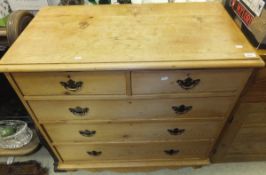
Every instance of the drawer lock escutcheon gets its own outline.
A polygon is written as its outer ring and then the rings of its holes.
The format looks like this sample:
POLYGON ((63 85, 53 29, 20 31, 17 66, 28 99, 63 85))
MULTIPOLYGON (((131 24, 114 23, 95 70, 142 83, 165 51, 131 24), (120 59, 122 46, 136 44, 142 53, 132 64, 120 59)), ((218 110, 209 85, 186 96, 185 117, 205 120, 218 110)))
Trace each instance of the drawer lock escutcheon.
POLYGON ((94 151, 88 151, 87 154, 91 156, 99 156, 103 153, 101 151, 97 151, 93 150, 94 151))
POLYGON ((172 129, 168 129, 167 131, 172 135, 182 135, 185 131, 185 129, 174 128, 172 129))
POLYGON ((192 110, 192 106, 181 105, 179 106, 172 106, 172 108, 175 112, 177 114, 184 114, 192 110))
POLYGON ((73 115, 77 116, 81 116, 81 117, 86 115, 89 111, 89 108, 85 107, 86 108, 83 108, 79 106, 78 106, 74 108, 69 108, 69 110, 73 115))
POLYGON ((200 79, 193 80, 192 78, 188 77, 186 79, 182 80, 177 80, 177 83, 182 89, 187 90, 191 89, 198 85, 200 83, 200 79))
POLYGON ((71 79, 70 79, 66 82, 61 81, 60 84, 67 90, 73 92, 75 92, 81 89, 83 84, 83 82, 81 81, 77 81, 77 82, 71 79))
POLYGON ((168 149, 170 150, 164 150, 164 153, 171 156, 172 156, 177 154, 181 151, 173 149, 168 149))
POLYGON ((79 131, 80 135, 81 135, 85 137, 91 137, 95 135, 96 133, 96 131, 92 130, 81 130, 79 131))

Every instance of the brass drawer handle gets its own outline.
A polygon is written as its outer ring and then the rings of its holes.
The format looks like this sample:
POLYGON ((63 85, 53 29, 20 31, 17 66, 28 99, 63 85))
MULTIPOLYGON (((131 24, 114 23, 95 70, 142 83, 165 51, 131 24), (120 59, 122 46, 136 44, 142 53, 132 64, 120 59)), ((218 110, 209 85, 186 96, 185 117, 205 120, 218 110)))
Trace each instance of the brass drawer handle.
POLYGON ((172 135, 180 135, 184 133, 185 131, 185 129, 184 129, 175 128, 171 129, 166 130, 172 135))
POLYGON ((66 82, 61 81, 60 84, 67 90, 73 92, 75 92, 81 89, 83 84, 83 82, 81 81, 77 81, 77 82, 71 79, 70 79, 66 82))
POLYGON ((188 90, 194 88, 196 86, 200 83, 200 79, 193 80, 192 78, 188 77, 184 80, 177 80, 178 85, 182 88, 186 90, 188 90))
POLYGON ((69 110, 73 115, 77 116, 81 116, 81 117, 86 115, 89 111, 89 108, 85 107, 86 108, 83 108, 79 106, 78 106, 74 108, 69 108, 69 110))
POLYGON ((91 156, 99 156, 103 153, 101 151, 97 151, 93 150, 94 151, 88 151, 87 154, 91 156))
POLYGON ((184 114, 192 110, 192 106, 181 105, 179 106, 172 106, 172 108, 175 112, 177 114, 184 114))
POLYGON ((92 130, 81 130, 79 131, 80 135, 81 135, 85 137, 91 137, 95 135, 96 133, 96 131, 92 130))
POLYGON ((178 150, 171 149, 167 150, 164 150, 164 153, 171 156, 174 155, 178 154, 180 151, 178 150))

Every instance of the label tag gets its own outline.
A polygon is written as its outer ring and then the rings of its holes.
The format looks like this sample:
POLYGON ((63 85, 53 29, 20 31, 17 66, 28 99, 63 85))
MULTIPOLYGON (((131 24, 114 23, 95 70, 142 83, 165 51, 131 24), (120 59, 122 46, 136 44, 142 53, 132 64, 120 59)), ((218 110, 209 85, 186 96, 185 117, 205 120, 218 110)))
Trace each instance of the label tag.
POLYGON ((243 48, 243 45, 235 45, 235 47, 239 49, 243 48))
POLYGON ((248 52, 250 53, 244 53, 244 56, 248 58, 252 58, 257 57, 256 53, 252 52, 248 52))
POLYGON ((80 56, 75 56, 74 59, 77 60, 81 60, 83 58, 80 56))
POLYGON ((240 18, 246 26, 249 26, 252 22, 254 18, 254 16, 242 3, 238 0, 232 0, 231 2, 231 6, 232 8, 235 12, 240 18))
POLYGON ((167 76, 163 76, 162 78, 161 76, 161 81, 165 81, 169 79, 167 76))

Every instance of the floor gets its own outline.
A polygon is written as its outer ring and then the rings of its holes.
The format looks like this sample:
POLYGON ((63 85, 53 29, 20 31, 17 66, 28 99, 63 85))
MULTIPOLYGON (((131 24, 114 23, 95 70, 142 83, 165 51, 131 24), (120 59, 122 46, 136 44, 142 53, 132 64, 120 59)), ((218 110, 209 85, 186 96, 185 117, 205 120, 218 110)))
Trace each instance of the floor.
MULTIPOLYGON (((41 148, 37 153, 27 156, 23 157, 15 157, 15 161, 19 161, 36 160, 42 163, 43 166, 49 168, 50 173, 48 174, 51 175, 120 175, 124 174, 131 175, 265 175, 266 173, 266 162, 262 162, 240 163, 234 163, 218 164, 214 164, 197 169, 189 168, 182 168, 175 170, 164 169, 151 172, 137 173, 117 173, 105 171, 103 172, 99 172, 95 173, 95 172, 82 171, 63 173, 57 173, 53 172, 53 161, 51 157, 45 148, 41 148)), ((6 162, 8 158, 6 157, 0 157, 0 162, 6 162)))

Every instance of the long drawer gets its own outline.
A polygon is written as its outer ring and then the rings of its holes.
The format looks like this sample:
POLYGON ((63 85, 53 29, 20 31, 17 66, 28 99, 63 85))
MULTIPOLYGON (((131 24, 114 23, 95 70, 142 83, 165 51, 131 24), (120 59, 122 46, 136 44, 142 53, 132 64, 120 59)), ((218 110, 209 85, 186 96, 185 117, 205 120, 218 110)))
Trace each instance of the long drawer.
POLYGON ((91 100, 89 101, 81 100, 49 101, 29 101, 29 104, 40 121, 45 122, 49 120, 104 120, 102 119, 111 120, 117 120, 128 119, 132 120, 137 119, 167 118, 171 119, 180 118, 221 117, 225 117, 230 109, 230 107, 234 101, 233 98, 227 97, 214 97, 206 98, 183 98, 171 99, 141 100, 91 100))
POLYGON ((251 72, 250 70, 244 70, 239 69, 235 70, 231 69, 227 69, 223 70, 188 70, 166 71, 137 71, 132 73, 132 90, 133 94, 150 94, 173 93, 192 93, 215 92, 235 92, 240 90, 249 77, 251 72))
POLYGON ((212 139, 216 137, 223 124, 222 121, 159 121, 140 121, 138 122, 105 122, 89 123, 77 124, 71 123, 49 124, 45 124, 44 127, 50 137, 54 143, 67 142, 84 142, 91 141, 114 142, 128 141, 167 140, 188 140, 195 139, 193 140, 204 139, 212 139))
POLYGON ((102 94, 126 94, 126 77, 124 72, 52 72, 50 73, 14 73, 12 74, 16 82, 24 95, 32 96, 33 95, 82 95, 91 94, 95 95, 102 94))
POLYGON ((210 150, 211 142, 204 141, 200 142, 172 142, 150 143, 146 143, 122 144, 124 143, 116 144, 104 144, 70 145, 61 145, 55 146, 64 161, 76 161, 74 160, 84 161, 115 160, 137 160, 168 159, 175 159, 198 158, 207 158, 208 154, 210 150))

